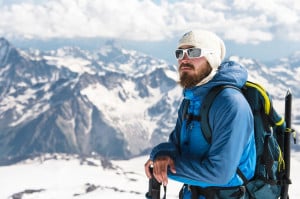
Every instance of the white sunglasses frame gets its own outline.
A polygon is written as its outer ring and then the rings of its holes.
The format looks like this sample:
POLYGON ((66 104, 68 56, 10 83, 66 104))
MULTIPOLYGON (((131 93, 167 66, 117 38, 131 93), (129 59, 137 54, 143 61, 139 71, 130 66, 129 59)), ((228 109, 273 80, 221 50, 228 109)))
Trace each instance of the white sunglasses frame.
POLYGON ((204 56, 206 54, 213 54, 214 52, 213 50, 204 48, 198 48, 192 47, 194 48, 179 49, 176 49, 175 52, 175 57, 176 55, 176 51, 178 50, 182 50, 183 52, 183 56, 180 58, 181 57, 177 58, 176 56, 177 60, 182 60, 184 58, 185 54, 186 54, 189 59, 199 58, 204 56), (200 56, 196 57, 190 57, 188 53, 188 50, 191 49, 200 49, 201 53, 200 52, 200 56))

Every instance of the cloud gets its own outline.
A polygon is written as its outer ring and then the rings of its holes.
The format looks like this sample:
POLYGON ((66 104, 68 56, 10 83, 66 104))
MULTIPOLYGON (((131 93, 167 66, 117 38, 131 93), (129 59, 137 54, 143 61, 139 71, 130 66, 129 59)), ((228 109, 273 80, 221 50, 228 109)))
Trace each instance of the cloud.
POLYGON ((0 10, 0 34, 6 37, 29 38, 38 38, 42 39, 55 38, 96 37, 116 38, 128 40, 143 41, 159 41, 172 38, 190 29, 204 28, 214 31, 226 39, 234 41, 238 43, 252 43, 256 44, 265 41, 270 41, 277 39, 295 41, 300 41, 300 4, 298 0, 234 0, 236 1, 223 0, 216 2, 212 2, 208 0, 196 0, 168 2, 163 0, 159 3, 155 3, 150 0, 129 0, 125 1, 117 0, 99 1, 77 0, 63 0, 41 1, 26 0, 20 1, 15 0, 13 3, 8 4, 2 3, 0 10))

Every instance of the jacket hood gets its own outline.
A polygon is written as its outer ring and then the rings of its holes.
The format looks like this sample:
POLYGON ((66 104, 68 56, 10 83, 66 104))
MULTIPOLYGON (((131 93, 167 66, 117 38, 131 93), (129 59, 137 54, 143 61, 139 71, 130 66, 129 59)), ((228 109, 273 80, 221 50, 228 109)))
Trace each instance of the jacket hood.
POLYGON ((241 88, 246 82, 248 77, 248 73, 246 69, 246 68, 235 62, 231 61, 226 61, 228 62, 225 62, 221 65, 220 66, 217 73, 214 77, 209 84, 212 84, 213 86, 226 84, 228 85, 232 85, 241 88))
POLYGON ((231 85, 240 88, 246 83, 248 77, 248 73, 246 69, 246 68, 235 62, 231 61, 227 61, 222 63, 218 69, 218 70, 214 77, 208 82, 207 83, 200 86, 196 86, 192 88, 184 89, 183 91, 184 97, 188 99, 192 99, 197 96, 203 96, 213 87, 220 85, 231 85))

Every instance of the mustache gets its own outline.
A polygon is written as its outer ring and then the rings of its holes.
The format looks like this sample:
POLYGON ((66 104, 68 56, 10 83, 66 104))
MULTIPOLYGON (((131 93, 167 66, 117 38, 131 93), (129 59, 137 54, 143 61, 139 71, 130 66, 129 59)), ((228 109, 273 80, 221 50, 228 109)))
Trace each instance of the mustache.
POLYGON ((182 63, 179 67, 180 70, 183 66, 184 67, 194 68, 194 65, 189 63, 182 63))

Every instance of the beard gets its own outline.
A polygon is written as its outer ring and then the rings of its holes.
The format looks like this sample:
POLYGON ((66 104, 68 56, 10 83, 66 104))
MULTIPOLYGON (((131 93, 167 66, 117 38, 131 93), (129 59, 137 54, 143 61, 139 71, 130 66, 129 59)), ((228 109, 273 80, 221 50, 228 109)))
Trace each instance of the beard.
POLYGON ((180 76, 180 80, 178 83, 184 88, 191 88, 197 85, 198 84, 206 77, 210 74, 212 70, 211 67, 201 67, 197 69, 195 69, 194 65, 187 63, 185 64, 181 64, 179 68, 179 69, 182 67, 189 67, 195 71, 193 72, 195 73, 191 74, 188 72, 182 72, 182 74, 180 76))

